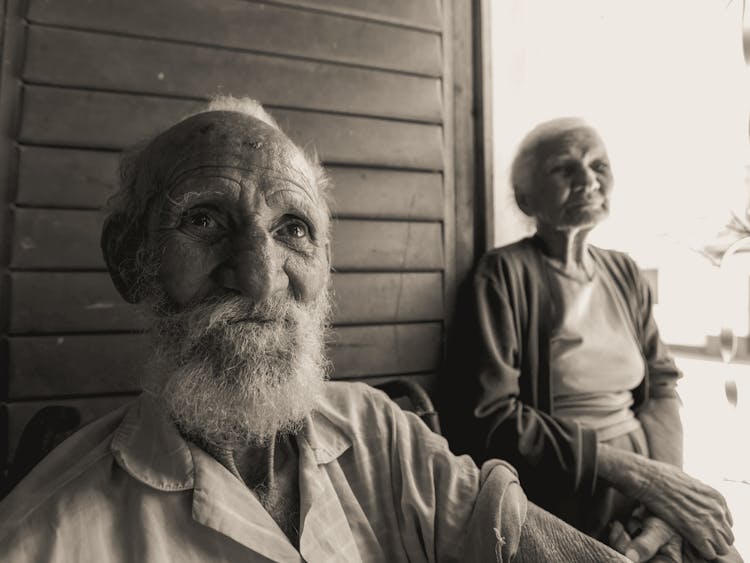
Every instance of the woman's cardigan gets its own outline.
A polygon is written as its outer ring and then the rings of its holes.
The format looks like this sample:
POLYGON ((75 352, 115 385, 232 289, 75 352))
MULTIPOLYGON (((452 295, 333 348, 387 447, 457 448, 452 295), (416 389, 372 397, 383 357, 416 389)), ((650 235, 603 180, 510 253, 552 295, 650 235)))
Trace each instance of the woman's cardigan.
MULTIPOLYGON (((479 335, 478 370, 479 396, 474 413, 478 417, 486 446, 485 457, 499 457, 512 463, 518 469, 522 484, 530 499, 547 507, 563 496, 592 494, 597 483, 597 443, 595 431, 570 420, 556 418, 550 372, 550 335, 561 314, 541 251, 543 242, 536 236, 487 252, 480 262, 474 280, 479 335)), ((659 336, 653 316, 651 291, 632 259, 624 253, 589 246, 599 274, 609 276, 621 297, 631 323, 630 327, 641 349, 646 367, 643 380, 633 391, 633 409, 645 430, 651 457, 681 466, 682 440, 676 384, 680 374, 659 336)))

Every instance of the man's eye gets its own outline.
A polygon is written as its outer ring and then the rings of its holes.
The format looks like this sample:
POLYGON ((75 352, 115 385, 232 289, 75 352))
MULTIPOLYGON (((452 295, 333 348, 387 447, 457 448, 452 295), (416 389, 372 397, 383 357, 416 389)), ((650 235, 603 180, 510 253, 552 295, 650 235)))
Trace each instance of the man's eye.
POLYGON ((295 241, 299 241, 310 238, 310 231, 308 225, 299 220, 293 220, 283 224, 276 232, 280 237, 295 241))
POLYGON ((289 236, 293 238, 299 239, 304 238, 308 236, 308 229, 306 225, 300 222, 294 222, 286 225, 282 228, 282 231, 289 236))
POLYGON ((208 211, 197 210, 196 211, 188 212, 185 219, 187 224, 193 227, 197 227, 203 229, 216 229, 220 227, 220 225, 216 219, 208 211))

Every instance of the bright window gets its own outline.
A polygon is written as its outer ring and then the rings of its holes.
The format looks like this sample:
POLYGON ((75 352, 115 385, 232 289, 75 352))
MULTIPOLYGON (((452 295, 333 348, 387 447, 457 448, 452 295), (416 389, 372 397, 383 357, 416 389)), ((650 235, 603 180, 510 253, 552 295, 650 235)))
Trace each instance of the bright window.
POLYGON ((611 217, 593 231, 590 240, 597 245, 628 251, 643 268, 658 268, 659 301, 655 313, 666 342, 704 347, 708 335, 718 335, 720 326, 729 324, 738 335, 748 335, 748 276, 734 276, 731 289, 719 283, 717 268, 697 250, 713 241, 734 212, 744 216, 747 203, 748 123, 748 80, 742 45, 742 2, 738 0, 567 0, 506 0, 491 3, 495 190, 495 245, 506 244, 527 232, 522 218, 513 205, 507 170, 519 139, 537 122, 564 115, 583 116, 600 131, 609 149, 616 181, 611 217))
POLYGON ((745 219, 748 196, 748 78, 742 48, 742 3, 738 0, 492 0, 492 53, 495 246, 511 242, 529 232, 529 225, 514 205, 508 178, 509 163, 522 136, 538 122, 560 116, 582 116, 598 128, 609 150, 616 182, 610 218, 591 232, 592 243, 629 252, 643 268, 658 270, 658 304, 654 309, 663 339, 671 345, 685 376, 678 387, 683 403, 685 469, 723 492, 734 514, 736 548, 750 559, 750 455, 739 445, 746 438, 750 416, 750 356, 748 349, 750 253, 738 254, 722 272, 698 251, 708 245, 726 248, 729 240, 716 237, 734 213, 745 219), (740 338, 739 362, 724 364, 717 360, 719 327, 730 327, 740 338))

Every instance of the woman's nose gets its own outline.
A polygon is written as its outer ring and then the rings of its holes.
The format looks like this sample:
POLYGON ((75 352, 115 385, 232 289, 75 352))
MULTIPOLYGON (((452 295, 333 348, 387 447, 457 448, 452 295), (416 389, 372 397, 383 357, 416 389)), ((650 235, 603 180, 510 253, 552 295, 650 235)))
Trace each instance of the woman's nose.
POLYGON ((283 267, 283 258, 272 237, 259 233, 244 237, 235 244, 232 257, 222 269, 222 276, 220 282, 225 288, 237 291, 253 303, 262 302, 279 292, 288 289, 289 280, 283 267))
POLYGON ((581 167, 573 177, 573 188, 576 189, 582 190, 587 193, 598 189, 599 183, 597 176, 593 171, 586 167, 581 167))

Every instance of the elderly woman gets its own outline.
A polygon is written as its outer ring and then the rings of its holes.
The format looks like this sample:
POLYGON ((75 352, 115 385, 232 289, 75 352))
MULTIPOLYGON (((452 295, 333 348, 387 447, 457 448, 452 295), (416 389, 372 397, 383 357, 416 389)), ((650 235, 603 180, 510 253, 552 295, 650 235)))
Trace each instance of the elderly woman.
POLYGON ((682 437, 675 386, 680 374, 660 339, 652 313, 651 292, 632 259, 623 253, 597 248, 587 243, 589 232, 608 215, 613 179, 606 148, 596 131, 579 119, 567 118, 543 123, 531 131, 522 142, 512 168, 512 182, 518 207, 537 222, 534 236, 486 253, 479 265, 474 284, 480 336, 479 371, 480 397, 475 409, 484 433, 487 457, 501 457, 516 465, 529 498, 587 533, 609 543, 634 560, 648 560, 658 552, 679 562, 681 541, 692 545, 689 551, 709 560, 726 553, 733 541, 730 515, 721 494, 680 471, 682 437), (639 527, 633 528, 634 513, 638 517, 639 527), (627 530, 618 522, 631 523, 627 530))

